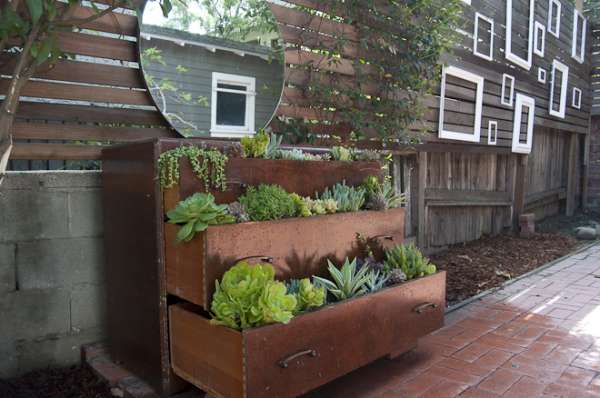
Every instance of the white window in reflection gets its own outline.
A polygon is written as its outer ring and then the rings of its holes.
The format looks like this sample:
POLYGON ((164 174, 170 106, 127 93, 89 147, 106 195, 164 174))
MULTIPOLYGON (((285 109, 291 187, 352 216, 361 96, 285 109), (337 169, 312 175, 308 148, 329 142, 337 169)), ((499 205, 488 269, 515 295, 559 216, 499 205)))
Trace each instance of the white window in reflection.
POLYGON ((251 77, 213 72, 212 77, 211 114, 211 136, 220 137, 234 137, 254 134, 255 108, 255 78, 251 77))

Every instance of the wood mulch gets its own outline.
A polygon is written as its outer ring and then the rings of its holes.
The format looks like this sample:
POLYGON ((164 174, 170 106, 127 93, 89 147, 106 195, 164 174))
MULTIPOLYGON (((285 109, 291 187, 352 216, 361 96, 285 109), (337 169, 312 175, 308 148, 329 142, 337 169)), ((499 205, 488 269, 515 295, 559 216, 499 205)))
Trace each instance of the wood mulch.
POLYGON ((431 262, 437 265, 438 269, 447 271, 447 305, 452 305, 491 288, 499 286, 506 281, 519 276, 565 255, 574 250, 577 242, 574 238, 565 235, 552 233, 540 233, 528 238, 520 238, 515 236, 505 235, 486 237, 470 243, 453 246, 447 250, 430 256, 431 262))
POLYGON ((18 378, 9 380, 0 380, 0 397, 5 398, 88 398, 113 398, 109 386, 95 376, 89 368, 81 366, 73 366, 73 367, 58 369, 47 369, 31 372, 18 378))

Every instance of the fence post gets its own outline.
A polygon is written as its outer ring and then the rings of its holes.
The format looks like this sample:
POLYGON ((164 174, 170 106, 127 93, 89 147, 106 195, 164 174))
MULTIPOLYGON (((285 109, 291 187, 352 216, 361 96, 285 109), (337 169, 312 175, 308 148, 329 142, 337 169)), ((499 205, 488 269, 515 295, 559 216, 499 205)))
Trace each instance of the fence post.
POLYGON ((426 210, 427 212, 425 201, 425 192, 427 176, 428 156, 427 152, 419 152, 417 160, 418 162, 418 181, 417 204, 418 227, 417 234, 417 244, 421 249, 425 249, 427 246, 426 210))
POLYGON ((576 188, 577 166, 578 134, 574 133, 570 134, 568 149, 568 157, 567 187, 566 208, 566 216, 573 216, 576 206, 576 188))
POLYGON ((518 232, 519 220, 519 216, 524 213, 525 205, 525 188, 527 175, 528 155, 517 155, 513 202, 513 229, 518 232))

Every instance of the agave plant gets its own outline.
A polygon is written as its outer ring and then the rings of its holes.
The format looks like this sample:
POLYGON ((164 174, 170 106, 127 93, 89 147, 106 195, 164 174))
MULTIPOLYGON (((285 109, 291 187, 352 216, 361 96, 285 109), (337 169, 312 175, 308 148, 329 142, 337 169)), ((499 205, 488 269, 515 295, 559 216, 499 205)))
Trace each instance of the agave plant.
POLYGON ((283 135, 279 135, 271 133, 269 137, 269 141, 264 154, 263 157, 267 159, 275 159, 278 157, 278 153, 282 151, 279 149, 283 139, 283 135))
POLYGON ((331 188, 327 188, 319 198, 317 194, 317 199, 328 200, 334 200, 337 204, 337 212, 352 212, 359 211, 364 205, 366 197, 366 193, 365 188, 348 186, 344 180, 342 183, 338 183, 331 188))
POLYGON ((366 266, 357 271, 356 258, 350 261, 347 257, 340 270, 328 259, 328 270, 332 280, 315 276, 312 277, 315 282, 323 287, 339 301, 349 299, 367 293, 368 289, 366 285, 369 278, 369 270, 366 266))
POLYGON ((383 272, 378 271, 371 269, 367 274, 367 280, 365 284, 367 290, 372 293, 382 289, 388 284, 389 276, 383 272))
POLYGON ((213 195, 209 193, 197 193, 176 204, 175 208, 167 212, 167 216, 171 224, 184 224, 177 233, 177 242, 183 241, 188 242, 194 237, 195 233, 203 231, 207 229, 209 225, 214 225, 232 223, 236 221, 235 217, 229 214, 226 205, 217 205, 213 195))
POLYGON ((367 199, 366 208, 373 210, 385 210, 401 206, 405 200, 404 194, 397 195, 394 188, 389 180, 385 180, 382 184, 376 176, 370 176, 364 179, 362 186, 366 192, 367 199))

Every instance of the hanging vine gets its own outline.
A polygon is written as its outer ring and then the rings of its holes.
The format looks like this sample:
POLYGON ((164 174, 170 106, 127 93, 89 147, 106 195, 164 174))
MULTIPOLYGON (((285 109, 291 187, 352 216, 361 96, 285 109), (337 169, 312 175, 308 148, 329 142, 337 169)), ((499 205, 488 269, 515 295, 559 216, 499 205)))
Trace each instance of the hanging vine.
MULTIPOLYGON (((299 43, 298 49, 320 55, 320 62, 314 62, 314 58, 303 67, 309 72, 310 79, 302 89, 313 111, 319 114, 320 122, 331 125, 333 131, 342 125, 347 132, 345 139, 351 141, 376 138, 384 143, 390 141, 404 143, 417 141, 420 134, 414 134, 414 125, 423 117, 424 109, 422 102, 424 95, 431 92, 440 77, 440 57, 452 48, 456 37, 455 29, 459 20, 460 0, 348 0, 344 1, 326 0, 318 3, 318 9, 301 8, 320 20, 339 22, 352 26, 356 34, 335 37, 321 34, 321 40, 316 46, 313 38, 309 44, 299 43), (350 63, 353 73, 335 73, 336 66, 344 67, 347 72, 350 63)), ((292 125, 297 141, 298 119, 283 120, 288 125, 292 125)))
POLYGON ((197 178, 203 181, 205 190, 218 189, 224 191, 226 188, 226 183, 225 166, 228 160, 226 155, 215 149, 206 149, 190 145, 188 146, 182 146, 165 152, 161 154, 158 161, 160 186, 164 189, 171 188, 179 183, 180 175, 180 159, 186 157, 189 161, 193 171, 197 178))

